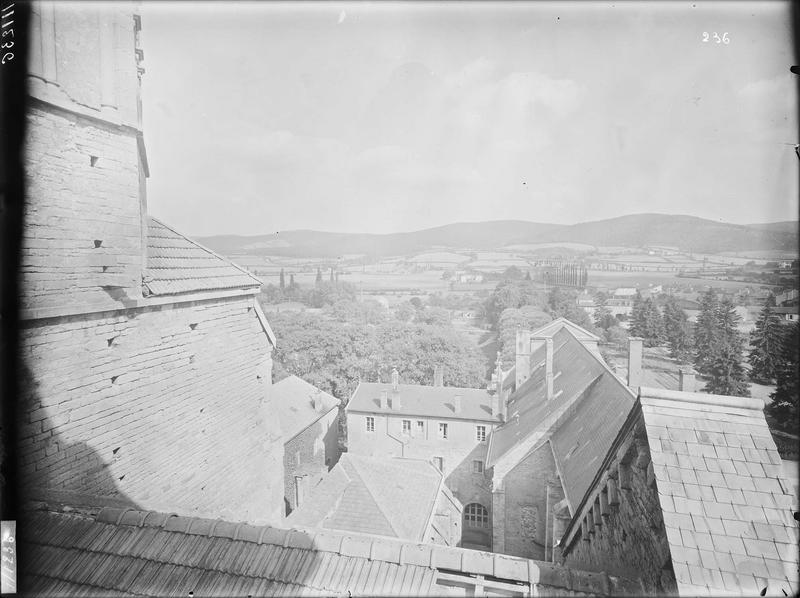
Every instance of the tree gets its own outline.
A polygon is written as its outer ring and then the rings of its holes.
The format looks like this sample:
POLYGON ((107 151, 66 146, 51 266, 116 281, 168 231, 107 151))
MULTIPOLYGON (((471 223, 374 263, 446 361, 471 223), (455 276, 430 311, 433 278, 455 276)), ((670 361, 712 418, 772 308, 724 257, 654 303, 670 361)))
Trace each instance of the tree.
POLYGON ((548 313, 536 306, 524 306, 520 308, 511 308, 504 310, 500 317, 499 324, 499 334, 501 357, 504 367, 509 367, 515 363, 516 330, 520 329, 534 331, 552 321, 553 317, 548 313))
POLYGON ((773 313, 772 308, 775 301, 771 294, 772 302, 768 300, 762 310, 753 330, 750 335, 751 349, 748 360, 751 367, 750 376, 751 381, 769 385, 776 377, 781 358, 780 354, 783 344, 782 325, 778 316, 773 313))
POLYGON ((607 306, 608 295, 603 292, 597 292, 594 298, 595 307, 594 314, 594 322, 597 327, 601 329, 606 330, 618 324, 617 320, 611 313, 607 306))
POLYGON ((694 329, 694 361, 695 367, 700 374, 707 374, 709 365, 709 359, 717 334, 717 314, 719 306, 719 300, 713 288, 710 288, 703 296, 701 300, 700 311, 694 329))
POLYGON ((798 365, 800 361, 800 323, 795 323, 783 337, 779 354, 780 358, 776 368, 776 390, 770 395, 771 401, 764 409, 771 427, 792 434, 797 434, 798 426, 798 406, 799 402, 798 379, 798 365))
POLYGON ((665 337, 670 350, 670 355, 682 363, 687 363, 691 358, 691 328, 685 311, 681 309, 675 297, 670 296, 665 303, 663 316, 665 337))
POLYGON ((738 332, 737 327, 741 320, 740 316, 735 312, 735 307, 730 299, 726 298, 719 302, 715 320, 716 328, 714 338, 706 364, 706 369, 708 380, 705 389, 708 393, 737 396, 749 396, 749 387, 746 381, 745 371, 742 364, 743 354, 743 342, 742 335, 738 332))
POLYGON ((281 291, 285 291, 285 275, 283 267, 280 272, 280 281, 279 286, 281 291))
POLYGON ((596 330, 591 320, 586 312, 581 308, 577 306, 577 291, 573 290, 566 290, 559 287, 555 287, 548 293, 547 304, 548 311, 555 318, 562 317, 592 332, 596 330))
POLYGON ((502 275, 502 279, 513 280, 519 280, 523 279, 523 275, 521 270, 516 266, 512 265, 505 270, 502 275))
POLYGON ((333 283, 335 282, 334 273, 334 269, 335 268, 331 267, 330 272, 330 282, 333 283))
POLYGON ((318 285, 322 282, 322 276, 321 269, 319 266, 317 269, 315 284, 318 285))
POLYGON ((652 298, 643 299, 638 290, 634 299, 631 315, 631 323, 630 330, 631 334, 642 338, 644 346, 648 347, 657 346, 663 343, 664 339, 664 330, 662 316, 652 298))

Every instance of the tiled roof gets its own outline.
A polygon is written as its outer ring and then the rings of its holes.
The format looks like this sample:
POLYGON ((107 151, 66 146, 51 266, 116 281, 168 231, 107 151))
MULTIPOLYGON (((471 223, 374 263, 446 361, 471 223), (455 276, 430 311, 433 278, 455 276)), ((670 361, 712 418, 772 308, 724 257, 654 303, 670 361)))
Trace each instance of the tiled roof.
POLYGON ((134 510, 107 508, 96 514, 55 512, 44 509, 26 514, 23 534, 18 535, 23 555, 20 587, 29 594, 67 596, 206 596, 423 595, 447 595, 449 580, 456 579, 466 584, 503 585, 527 596, 535 592, 578 595, 636 594, 642 587, 626 579, 568 569, 547 563, 464 549, 351 536, 335 532, 307 532, 134 510))
POLYGON ((147 253, 146 269, 143 284, 147 295, 171 295, 201 291, 255 288, 259 288, 262 282, 247 271, 183 235, 150 216, 148 220, 147 253))
POLYGON ((635 399, 634 395, 610 370, 598 355, 585 346, 576 336, 571 327, 561 326, 553 337, 553 386, 554 398, 547 400, 544 362, 546 349, 543 345, 531 355, 532 372, 530 377, 509 398, 507 422, 491 434, 486 466, 492 466, 519 447, 529 438, 537 438, 536 443, 549 439, 562 475, 562 482, 570 504, 575 504, 590 485, 603 456, 610 446, 635 399))
POLYGON ((272 385, 272 404, 276 406, 283 434, 286 441, 290 440, 332 409, 338 407, 340 400, 295 376, 292 375, 272 385), (318 400, 321 407, 315 408, 318 400))
POLYGON ((488 421, 498 421, 491 414, 491 397, 487 390, 455 387, 440 387, 417 385, 399 384, 397 393, 393 392, 391 384, 361 382, 348 403, 346 410, 368 413, 386 414, 488 421), (388 391, 387 408, 380 408, 381 391, 388 391), (461 396, 461 412, 455 413, 454 398, 457 394, 461 396), (396 407, 399 398, 400 408, 396 407))
POLYGON ((792 516, 793 492, 782 470, 782 462, 763 416, 763 402, 759 400, 642 388, 640 392, 641 410, 648 438, 655 477, 679 592, 683 595, 732 593, 755 595, 765 587, 770 595, 795 595, 800 588, 798 581, 798 527, 792 516))
POLYGON ((442 474, 430 463, 424 460, 396 458, 373 458, 344 453, 335 467, 310 493, 310 498, 288 517, 287 522, 296 527, 335 529, 341 531, 379 535, 407 540, 421 541, 434 513, 434 508, 442 483, 442 474))

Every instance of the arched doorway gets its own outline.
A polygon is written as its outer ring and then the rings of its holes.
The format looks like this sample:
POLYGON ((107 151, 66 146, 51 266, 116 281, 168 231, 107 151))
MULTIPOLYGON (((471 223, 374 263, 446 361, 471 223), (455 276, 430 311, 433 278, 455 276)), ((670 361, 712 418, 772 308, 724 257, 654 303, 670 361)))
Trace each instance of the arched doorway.
POLYGON ((491 550, 492 541, 491 524, 488 511, 484 506, 478 503, 469 503, 464 507, 463 514, 462 541, 460 546, 480 550, 491 550))

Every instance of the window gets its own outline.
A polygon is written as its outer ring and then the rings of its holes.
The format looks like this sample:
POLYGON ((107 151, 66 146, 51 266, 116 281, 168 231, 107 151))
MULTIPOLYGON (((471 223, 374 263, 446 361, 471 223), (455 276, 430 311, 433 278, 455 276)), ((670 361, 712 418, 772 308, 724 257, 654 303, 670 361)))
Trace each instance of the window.
POLYGON ((485 442, 486 440, 486 426, 481 425, 477 425, 479 426, 476 426, 476 435, 477 441, 481 442, 485 442))
POLYGON ((485 507, 477 503, 469 503, 464 509, 464 522, 466 527, 480 527, 487 528, 489 524, 488 512, 485 507))
POLYGON ((417 423, 417 431, 421 433, 424 433, 424 421, 420 420, 417 420, 416 425, 417 423))
POLYGON ((448 424, 446 423, 439 423, 439 437, 443 439, 447 439, 448 435, 448 424))
POLYGON ((433 460, 434 464, 439 470, 443 472, 444 470, 444 462, 442 457, 434 457, 433 460))
POLYGON ((375 430, 375 424, 374 417, 368 416, 366 418, 366 431, 369 432, 374 432, 375 430))
POLYGON ((473 473, 483 473, 484 471, 484 462, 480 460, 473 460, 473 473))
POLYGON ((411 431, 411 420, 402 420, 402 433, 405 435, 410 435, 411 431))

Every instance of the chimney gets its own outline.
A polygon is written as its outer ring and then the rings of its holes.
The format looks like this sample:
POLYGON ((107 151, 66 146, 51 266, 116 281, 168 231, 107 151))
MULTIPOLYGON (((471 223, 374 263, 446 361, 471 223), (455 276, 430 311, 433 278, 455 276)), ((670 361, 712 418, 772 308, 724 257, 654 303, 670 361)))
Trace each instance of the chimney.
POLYGON ((391 379, 392 389, 394 393, 398 392, 399 388, 399 374, 396 368, 395 367, 392 371, 391 375, 391 379))
POLYGON ((520 387, 530 375, 531 367, 530 358, 531 354, 530 341, 530 331, 518 329, 516 332, 516 362, 515 366, 516 374, 516 388, 520 387))
POLYGON ((386 409, 388 406, 388 390, 383 390, 381 391, 380 400, 380 405, 381 409, 386 409))
POLYGON ((454 400, 454 412, 457 413, 461 413, 462 404, 462 396, 460 395, 455 395, 454 400))
POLYGON ((679 390, 685 392, 695 392, 696 378, 696 372, 690 368, 681 368, 679 371, 679 390))
POLYGON ((433 387, 443 387, 443 366, 439 365, 434 366, 433 387))
POLYGON ((491 394, 491 412, 492 418, 497 418, 499 414, 499 403, 502 398, 500 392, 496 392, 491 394))
POLYGON ((628 378, 627 385, 634 390, 642 385, 642 355, 643 339, 636 337, 629 337, 628 342, 628 378))
POLYGON ((545 367, 547 400, 552 400, 554 392, 553 385, 554 380, 553 365, 553 358, 554 350, 552 337, 545 338, 545 367))

